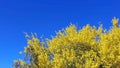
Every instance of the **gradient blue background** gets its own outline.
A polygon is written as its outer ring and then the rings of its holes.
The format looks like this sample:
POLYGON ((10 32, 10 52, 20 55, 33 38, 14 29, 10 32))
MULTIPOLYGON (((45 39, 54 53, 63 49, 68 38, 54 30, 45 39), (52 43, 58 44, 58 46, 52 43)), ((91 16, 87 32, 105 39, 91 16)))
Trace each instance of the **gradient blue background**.
POLYGON ((111 20, 114 16, 120 18, 120 0, 0 0, 0 68, 12 68, 13 60, 15 59, 22 58, 24 57, 19 55, 19 51, 22 51, 26 45, 26 39, 24 34, 23 33, 23 32, 27 32, 30 34, 31 32, 35 32, 39 35, 37 36, 42 36, 42 34, 44 38, 51 38, 51 35, 55 35, 55 31, 57 31, 68 26, 71 22, 79 27, 86 25, 88 23, 92 25, 98 26, 100 23, 101 21, 102 23, 104 28, 108 28, 107 29, 112 25, 111 20))

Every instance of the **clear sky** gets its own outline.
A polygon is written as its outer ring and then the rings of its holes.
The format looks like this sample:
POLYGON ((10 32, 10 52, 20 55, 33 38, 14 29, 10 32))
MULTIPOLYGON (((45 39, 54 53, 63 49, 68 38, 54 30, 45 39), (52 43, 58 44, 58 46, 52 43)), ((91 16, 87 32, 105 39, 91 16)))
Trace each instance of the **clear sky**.
POLYGON ((70 23, 76 24, 79 27, 86 25, 87 23, 93 25, 98 26, 101 21, 103 25, 103 27, 108 29, 111 25, 111 19, 115 16, 119 18, 120 18, 120 0, 0 0, 0 68, 12 68, 13 60, 16 59, 23 57, 19 55, 19 51, 22 51, 26 45, 26 39, 24 34, 23 33, 23 32, 27 32, 30 34, 31 32, 35 32, 39 35, 37 36, 42 36, 46 38, 50 38, 52 36, 50 35, 55 35, 55 31, 57 31, 68 26, 69 26, 70 23))

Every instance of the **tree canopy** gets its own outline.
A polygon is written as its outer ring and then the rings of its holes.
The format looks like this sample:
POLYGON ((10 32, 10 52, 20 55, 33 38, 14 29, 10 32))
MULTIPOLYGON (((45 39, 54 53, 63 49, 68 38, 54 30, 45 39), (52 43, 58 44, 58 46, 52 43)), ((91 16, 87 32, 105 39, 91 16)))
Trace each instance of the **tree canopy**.
POLYGON ((80 29, 76 29, 78 28, 73 24, 72 24, 68 27, 62 30, 60 30, 55 34, 57 35, 51 38, 53 39, 46 39, 46 41, 42 41, 34 34, 31 36, 30 37, 27 33, 26 35, 27 41, 27 45, 24 49, 23 55, 24 53, 25 57, 24 59, 19 59, 14 61, 14 68, 116 68, 120 67, 120 28, 118 24, 118 19, 114 17, 112 20, 112 24, 113 24, 109 30, 103 29, 102 25, 101 24, 98 28, 94 26, 91 26, 88 24, 80 29))

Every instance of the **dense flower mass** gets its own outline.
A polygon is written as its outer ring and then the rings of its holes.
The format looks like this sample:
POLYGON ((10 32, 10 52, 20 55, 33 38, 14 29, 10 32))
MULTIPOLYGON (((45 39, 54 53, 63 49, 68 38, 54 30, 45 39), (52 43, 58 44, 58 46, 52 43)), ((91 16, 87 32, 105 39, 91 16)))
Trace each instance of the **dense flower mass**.
POLYGON ((101 24, 98 28, 94 26, 90 26, 88 23, 86 26, 82 27, 82 29, 78 30, 76 26, 72 24, 70 26, 63 30, 58 31, 56 34, 57 35, 51 38, 53 39, 47 39, 47 41, 41 41, 34 35, 31 37, 30 38, 27 34, 26 36, 28 40, 27 41, 27 45, 24 50, 25 55, 25 59, 23 60, 15 60, 14 67, 15 68, 119 68, 120 66, 120 28, 118 24, 118 20, 117 18, 113 18, 112 21, 113 25, 111 29, 110 30, 106 30, 102 28, 102 26, 101 24))

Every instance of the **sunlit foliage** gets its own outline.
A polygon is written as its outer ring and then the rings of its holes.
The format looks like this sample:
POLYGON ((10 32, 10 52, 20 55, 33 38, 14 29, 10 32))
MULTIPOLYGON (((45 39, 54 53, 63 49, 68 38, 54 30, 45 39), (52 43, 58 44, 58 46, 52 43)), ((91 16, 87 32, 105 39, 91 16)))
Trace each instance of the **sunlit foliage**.
POLYGON ((112 20, 113 26, 108 30, 103 29, 102 25, 101 24, 98 28, 94 26, 91 26, 88 24, 80 29, 79 28, 78 30, 76 26, 72 24, 68 27, 65 29, 61 30, 56 33, 56 36, 52 37, 52 39, 47 39, 47 41, 40 41, 34 34, 30 37, 27 33, 26 35, 27 39, 27 45, 24 49, 25 59, 23 60, 15 60, 14 67, 15 68, 119 68, 120 66, 120 28, 118 24, 118 19, 114 17, 112 20))

